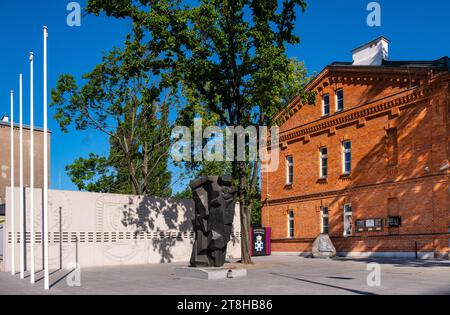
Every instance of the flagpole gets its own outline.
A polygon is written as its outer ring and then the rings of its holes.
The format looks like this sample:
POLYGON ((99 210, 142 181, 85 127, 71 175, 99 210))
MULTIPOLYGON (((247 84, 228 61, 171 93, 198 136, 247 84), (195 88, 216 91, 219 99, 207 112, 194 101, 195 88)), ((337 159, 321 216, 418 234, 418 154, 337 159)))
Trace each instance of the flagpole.
POLYGON ((10 130, 11 142, 11 160, 10 164, 11 170, 10 168, 11 174, 11 183, 10 204, 11 228, 11 273, 14 277, 15 273, 15 247, 16 243, 15 226, 15 182, 14 155, 15 157, 14 150, 14 91, 11 90, 10 95, 11 109, 10 107, 11 115, 11 126, 10 130))
POLYGON ((30 54, 30 231, 31 237, 30 244, 31 242, 30 265, 30 279, 31 285, 35 283, 35 243, 35 229, 34 222, 35 218, 34 211, 34 56, 32 51, 30 54))
POLYGON ((48 30, 45 25, 43 29, 44 37, 44 58, 43 62, 44 78, 44 96, 43 100, 44 120, 44 147, 43 149, 44 163, 43 167, 44 171, 43 199, 44 205, 44 215, 43 219, 44 231, 43 241, 44 249, 44 288, 49 291, 49 251, 48 224, 48 137, 47 114, 47 46, 48 30))
POLYGON ((19 213, 20 219, 20 278, 24 280, 24 274, 25 264, 24 260, 25 256, 25 243, 24 220, 24 201, 23 190, 24 186, 23 179, 23 91, 22 74, 19 74, 19 81, 20 85, 19 88, 19 96, 20 110, 19 114, 20 124, 20 136, 19 145, 20 145, 19 149, 20 155, 19 168, 20 174, 19 172, 20 179, 19 177, 20 186, 19 197, 20 197, 19 201, 20 215, 19 213))

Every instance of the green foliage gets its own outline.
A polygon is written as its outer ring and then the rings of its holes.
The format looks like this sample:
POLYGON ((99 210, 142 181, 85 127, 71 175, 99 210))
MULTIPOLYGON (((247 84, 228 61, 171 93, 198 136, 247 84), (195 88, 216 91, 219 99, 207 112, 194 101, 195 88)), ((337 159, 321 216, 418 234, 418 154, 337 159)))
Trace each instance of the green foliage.
POLYGON ((262 222, 261 215, 262 211, 261 202, 261 193, 259 189, 255 190, 254 191, 254 195, 250 198, 251 218, 251 222, 252 226, 260 226, 262 222))
MULTIPOLYGON (((186 105, 179 110, 176 124, 180 126, 189 126, 192 135, 194 131, 194 119, 198 118, 202 119, 203 128, 211 126, 220 126, 220 120, 217 115, 208 110, 207 106, 194 96, 193 92, 187 86, 182 86, 182 91, 183 95, 186 100, 186 105)), ((232 171, 232 163, 227 161, 220 162, 214 161, 210 162, 205 160, 201 161, 194 161, 193 157, 191 162, 176 163, 177 166, 184 168, 185 172, 183 177, 192 179, 204 176, 214 176, 231 175, 232 171)), ((189 187, 188 186, 182 194, 183 195, 192 195, 189 187), (188 191, 188 194, 184 193, 188 191)), ((195 149, 194 143, 191 143, 191 151, 193 156, 195 149)), ((204 139, 203 146, 205 146, 209 139, 204 139)))
MULTIPOLYGON (((88 11, 97 15, 103 12, 117 18, 130 18, 138 30, 145 33, 150 48, 158 47, 161 59, 177 81, 181 82, 189 105, 182 115, 184 119, 191 120, 199 115, 211 116, 211 121, 221 126, 271 126, 272 118, 286 105, 296 93, 306 100, 313 98, 302 90, 306 79, 306 73, 298 63, 291 61, 286 55, 286 46, 298 44, 300 40, 294 33, 294 29, 298 8, 304 11, 307 3, 301 0, 199 0, 196 6, 185 6, 178 0, 131 0, 125 1, 89 0, 88 11)), ((259 162, 232 162, 231 173, 235 180, 241 205, 243 258, 244 263, 250 262, 248 238, 252 209, 257 205, 259 162)), ((200 168, 209 171, 207 166, 200 164, 200 168)))
POLYGON ((93 154, 90 154, 88 159, 80 158, 75 160, 73 164, 66 167, 66 171, 69 177, 79 190, 94 192, 102 192, 107 193, 112 192, 115 180, 115 177, 110 168, 108 159, 104 157, 93 154))
MULTIPOLYGON (((299 61, 295 58, 291 58, 288 65, 286 76, 286 80, 282 86, 281 95, 281 100, 282 106, 288 106, 295 97, 299 96, 304 104, 314 105, 315 103, 316 96, 314 92, 305 92, 304 87, 309 83, 312 78, 308 75, 307 70, 304 63, 299 61)), ((279 113, 277 112, 275 115, 279 113)))
POLYGON ((188 186, 186 189, 182 191, 177 193, 178 194, 174 194, 173 198, 176 199, 191 199, 192 197, 192 191, 188 186))
POLYGON ((161 74, 159 64, 153 60, 154 54, 141 44, 142 35, 136 27, 134 37, 128 36, 124 50, 116 48, 104 56, 102 62, 89 73, 83 76, 85 83, 82 87, 78 87, 72 75, 63 75, 59 78, 56 88, 52 90, 52 106, 56 110, 55 118, 63 131, 68 132, 70 126, 82 131, 89 129, 100 131, 110 138, 110 154, 107 158, 92 155, 87 159, 80 159, 66 168, 70 176, 79 189, 94 191, 114 190, 141 195, 150 194, 161 196, 171 196, 171 174, 167 169, 171 127, 169 123, 169 112, 174 100, 169 76, 161 74))

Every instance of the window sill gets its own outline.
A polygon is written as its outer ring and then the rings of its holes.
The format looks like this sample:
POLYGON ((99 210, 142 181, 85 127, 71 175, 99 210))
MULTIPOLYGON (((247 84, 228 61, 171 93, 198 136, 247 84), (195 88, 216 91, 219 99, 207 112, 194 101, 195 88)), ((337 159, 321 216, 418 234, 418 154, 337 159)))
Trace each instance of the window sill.
POLYGON ((293 184, 286 184, 284 188, 284 189, 288 190, 292 190, 293 188, 293 184))
POLYGON ((352 174, 350 173, 345 173, 341 175, 340 178, 341 179, 350 179, 352 178, 352 174))
POLYGON ((318 179, 317 182, 317 183, 324 184, 328 183, 328 177, 322 177, 318 179))

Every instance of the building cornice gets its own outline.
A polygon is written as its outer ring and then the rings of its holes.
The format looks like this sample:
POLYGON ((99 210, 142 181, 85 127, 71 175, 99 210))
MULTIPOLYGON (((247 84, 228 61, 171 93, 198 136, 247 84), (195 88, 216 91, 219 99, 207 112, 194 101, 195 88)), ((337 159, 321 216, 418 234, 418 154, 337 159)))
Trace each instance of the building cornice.
POLYGON ((295 202, 310 200, 320 199, 338 196, 345 196, 351 193, 356 192, 360 192, 371 189, 375 188, 382 189, 388 189, 393 186, 398 185, 407 184, 413 182, 418 182, 426 180, 440 179, 444 182, 449 182, 450 174, 446 173, 435 173, 437 174, 424 175, 424 176, 401 180, 402 181, 392 181, 381 183, 353 186, 343 189, 326 191, 317 193, 298 195, 270 200, 263 201, 262 204, 264 206, 269 206, 283 204, 287 204, 295 202))
MULTIPOLYGON (((327 86, 338 83, 349 84, 364 84, 368 85, 379 81, 388 82, 393 85, 406 85, 415 86, 429 83, 433 78, 433 72, 427 68, 421 68, 403 67, 394 68, 375 66, 339 66, 329 65, 305 86, 305 91, 309 92, 314 91, 319 92, 327 86)), ((294 114, 304 106, 300 98, 297 97, 292 100, 290 104, 277 115, 273 120, 276 124, 280 126, 286 122, 294 114)), ((443 74, 448 76, 448 73, 443 74)))
POLYGON ((434 92, 442 88, 444 85, 441 81, 419 87, 415 87, 384 98, 366 103, 359 106, 337 114, 308 123, 280 133, 279 143, 297 140, 307 139, 312 135, 326 131, 335 129, 345 125, 357 123, 362 119, 369 119, 374 116, 393 113, 398 114, 403 108, 421 101, 425 101, 432 96, 434 92))
MULTIPOLYGON (((0 122, 0 128, 11 128, 11 123, 0 122)), ((35 127, 34 130, 36 132, 44 132, 44 129, 40 127, 35 127)), ((23 129, 28 131, 32 129, 31 128, 29 125, 23 125, 23 129)), ((20 129, 20 125, 16 123, 14 123, 14 128, 15 130, 19 130, 20 129)), ((52 134, 52 131, 50 130, 47 131, 49 132, 47 133, 52 134)))

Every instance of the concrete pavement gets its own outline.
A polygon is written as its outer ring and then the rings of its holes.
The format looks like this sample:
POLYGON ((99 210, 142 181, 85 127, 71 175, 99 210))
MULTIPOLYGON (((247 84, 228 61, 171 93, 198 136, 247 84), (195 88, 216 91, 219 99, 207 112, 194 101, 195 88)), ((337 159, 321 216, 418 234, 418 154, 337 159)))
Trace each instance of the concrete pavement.
POLYGON ((42 288, 42 273, 37 274, 38 283, 33 286, 29 285, 29 278, 21 280, 6 273, 0 273, 0 294, 93 294, 97 295, 112 294, 191 295, 277 295, 322 294, 355 295, 376 294, 450 294, 450 261, 442 260, 425 260, 381 259, 367 260, 349 259, 321 260, 290 256, 273 256, 254 258, 255 265, 248 267, 248 278, 243 278, 211 281, 196 279, 184 278, 176 275, 175 269, 186 264, 169 264, 95 268, 85 268, 81 270, 81 287, 68 287, 65 277, 69 271, 61 270, 52 272, 51 277, 52 289, 47 293, 42 288), (378 263, 381 269, 380 286, 369 287, 367 280, 370 273, 367 269, 368 263, 378 263))

